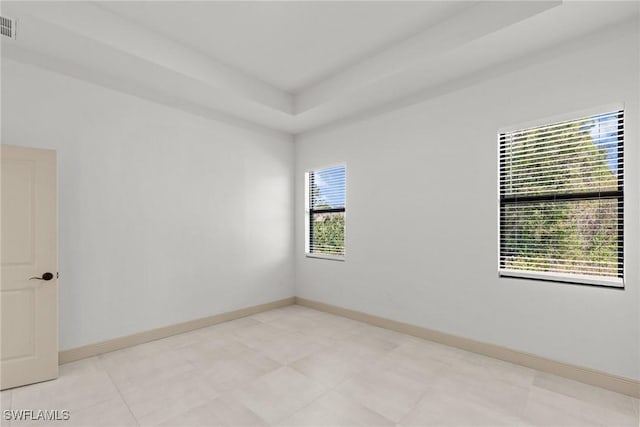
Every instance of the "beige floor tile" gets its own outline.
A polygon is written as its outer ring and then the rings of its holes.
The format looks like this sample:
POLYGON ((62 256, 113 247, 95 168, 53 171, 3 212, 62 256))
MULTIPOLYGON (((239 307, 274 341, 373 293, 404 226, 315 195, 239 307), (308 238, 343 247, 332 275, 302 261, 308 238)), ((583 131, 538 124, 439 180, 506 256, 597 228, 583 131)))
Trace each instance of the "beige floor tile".
POLYGON ((529 393, 529 397, 523 415, 524 420, 528 423, 535 426, 566 427, 590 426, 599 425, 595 421, 584 418, 582 412, 583 408, 582 403, 578 400, 568 396, 536 387, 532 387, 529 393))
POLYGON ((345 355, 365 363, 377 362, 387 355, 392 351, 391 347, 380 342, 360 342, 348 340, 338 340, 335 346, 336 349, 345 355))
POLYGON ((289 426, 293 427, 298 426, 359 426, 365 427, 372 426, 394 426, 393 422, 355 402, 335 392, 329 392, 313 402, 282 422, 280 426, 289 426))
POLYGON ((636 427, 640 425, 640 420, 635 410, 635 399, 602 389, 544 373, 539 373, 533 385, 530 389, 525 418, 532 423, 540 425, 552 425, 554 417, 564 420, 565 425, 614 426, 636 427), (541 388, 538 384, 546 386, 541 388), (596 399, 601 396, 601 400, 596 399))
POLYGON ((429 391, 411 411, 398 423, 403 426, 522 426, 526 425, 522 419, 488 408, 480 404, 449 394, 441 394, 436 391, 429 391))
POLYGON ((357 328, 353 334, 340 340, 350 345, 357 345, 376 352, 386 353, 398 347, 398 344, 385 339, 376 334, 371 334, 369 328, 357 328))
POLYGON ((268 426, 264 421, 249 409, 234 399, 229 397, 218 398, 180 414, 160 424, 161 426, 170 427, 209 427, 213 426, 228 427, 249 427, 268 426))
POLYGON ((482 407, 491 412, 497 412, 507 414, 513 417, 522 417, 528 401, 529 388, 521 387, 495 378, 445 370, 435 377, 431 385, 431 390, 437 395, 455 399, 482 407))
POLYGON ((255 319, 247 318, 247 320, 243 322, 238 321, 230 322, 224 322, 201 328, 192 331, 188 333, 197 336, 201 339, 204 337, 221 338, 232 336, 234 330, 245 327, 252 326, 259 323, 255 319))
POLYGON ((219 396, 219 393, 207 379, 195 371, 191 371, 168 378, 149 378, 137 383, 129 383, 124 387, 120 387, 120 392, 132 413, 141 425, 156 425, 186 411, 210 401, 219 396))
POLYGON ((429 386, 429 378, 419 372, 400 366, 390 367, 388 369, 382 370, 375 367, 362 372, 339 385, 336 389, 339 393, 348 398, 356 401, 368 408, 393 421, 397 422, 412 409, 429 386))
POLYGON ((478 358, 466 356, 451 363, 445 364, 439 371, 432 384, 432 388, 445 395, 456 396, 460 399, 481 405, 493 411, 504 412, 516 417, 522 416, 526 405, 530 388, 533 378, 533 372, 525 368, 516 367, 510 364, 482 356, 478 358))
POLYGON ((408 343, 413 342, 417 340, 415 337, 390 330, 374 326, 367 325, 366 329, 360 331, 363 336, 369 337, 373 337, 386 342, 394 344, 397 346, 408 343))
POLYGON ((270 424, 275 424, 283 420, 310 403, 326 391, 323 386, 315 382, 298 372, 288 367, 283 367, 275 371, 261 377, 248 385, 233 392, 234 397, 270 424))
POLYGON ((411 356, 416 357, 416 356, 433 359, 442 362, 450 364, 462 359, 469 353, 459 349, 420 339, 414 339, 400 345, 393 350, 394 352, 411 356))
POLYGON ((385 370, 390 368, 388 367, 401 366, 419 372, 425 375, 435 375, 452 369, 452 365, 419 353, 400 352, 392 351, 377 360, 378 369, 385 370))
POLYGON ((292 363, 311 354, 321 351, 335 345, 334 341, 326 338, 310 337, 297 332, 285 332, 285 333, 275 336, 271 340, 254 342, 254 348, 270 358, 284 365, 292 363))
POLYGON ((133 348, 131 350, 127 349, 105 354, 99 356, 100 362, 118 387, 122 388, 148 381, 155 381, 173 377, 177 375, 193 371, 195 367, 192 363, 187 360, 185 355, 174 351, 160 351, 153 353, 149 353, 145 350, 143 355, 139 355, 137 349, 133 348))
POLYGON ((278 338, 280 336, 287 333, 287 332, 268 323, 259 323, 257 324, 237 329, 233 331, 234 337, 236 339, 249 347, 254 348, 259 347, 278 338))
MULTIPOLYGON (((639 427, 639 400, 559 377, 300 306, 290 306, 189 332, 61 366, 59 379, 1 392, 2 409, 69 409, 72 419, 63 425, 73 426, 188 425, 254 426, 265 425, 399 425, 494 425, 639 427)), ((3 420, 3 426, 46 425, 42 423, 10 423, 3 420)))
POLYGON ((10 427, 12 423, 11 420, 5 417, 5 411, 10 411, 12 406, 11 401, 12 403, 12 395, 11 397, 12 391, 10 390, 6 390, 4 391, 0 391, 0 402, 1 420, 0 424, 4 427, 10 427))
POLYGON ((237 355, 223 358, 219 358, 210 360, 207 366, 203 368, 202 374, 207 381, 217 390, 221 392, 227 392, 239 387, 243 386, 263 375, 276 370, 281 366, 279 363, 265 356, 254 350, 251 349, 237 355))
POLYGON ((56 423, 56 425, 67 427, 122 427, 137 426, 138 424, 125 403, 119 395, 118 397, 81 410, 70 412, 70 420, 56 423))
POLYGON ((209 369, 212 363, 218 360, 225 360, 231 358, 251 350, 249 347, 232 337, 231 335, 225 338, 218 337, 214 338, 204 339, 200 342, 171 350, 177 358, 188 362, 196 368, 203 370, 209 369))
POLYGON ((500 380, 504 382, 522 387, 530 387, 534 380, 537 372, 535 370, 500 360, 469 352, 463 356, 462 360, 456 365, 458 371, 463 373, 473 371, 478 376, 482 376, 500 380))
POLYGON ((59 379, 12 389, 12 409, 52 409, 76 411, 87 408, 106 401, 118 398, 119 394, 113 382, 107 373, 99 364, 97 358, 91 358, 61 366, 59 379))
POLYGON ((603 389, 543 372, 538 372, 535 376, 533 384, 537 387, 558 393, 566 395, 591 404, 620 412, 626 415, 632 415, 635 411, 635 404, 634 399, 628 396, 603 389))
POLYGON ((0 408, 3 410, 10 410, 11 408, 12 395, 12 390, 8 390, 0 391, 0 408))
POLYGON ((368 358, 363 354, 350 351, 350 349, 343 347, 325 349, 320 352, 314 353, 291 364, 291 367, 307 376, 315 381, 324 385, 327 387, 332 388, 349 378, 368 368, 372 367, 379 358, 373 356, 368 358))
POLYGON ((594 405, 589 403, 584 403, 581 407, 581 418, 597 425, 611 427, 636 427, 640 426, 640 419, 634 411, 630 412, 623 412, 598 405, 594 405))

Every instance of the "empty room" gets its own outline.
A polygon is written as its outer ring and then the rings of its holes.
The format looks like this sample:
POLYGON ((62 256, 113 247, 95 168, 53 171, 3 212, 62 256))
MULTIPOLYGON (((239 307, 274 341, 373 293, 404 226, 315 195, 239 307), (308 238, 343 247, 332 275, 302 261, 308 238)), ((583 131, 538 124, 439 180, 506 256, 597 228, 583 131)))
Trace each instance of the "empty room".
POLYGON ((0 1, 1 144, 0 423, 3 427, 36 426, 280 426, 628 426, 640 426, 640 1, 0 1))

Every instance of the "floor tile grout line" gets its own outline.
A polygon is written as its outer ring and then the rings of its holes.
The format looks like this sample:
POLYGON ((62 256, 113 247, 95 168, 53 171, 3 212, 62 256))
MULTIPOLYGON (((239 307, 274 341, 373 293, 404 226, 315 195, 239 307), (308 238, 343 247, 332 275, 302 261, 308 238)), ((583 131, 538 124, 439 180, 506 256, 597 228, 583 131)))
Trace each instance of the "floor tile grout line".
POLYGON ((280 424, 284 421, 290 418, 296 414, 309 406, 330 392, 334 390, 335 387, 329 387, 322 384, 309 377, 292 367, 287 366, 288 368, 293 370, 303 376, 308 380, 315 384, 319 385, 325 389, 321 394, 314 398, 309 402, 282 419, 276 425, 280 424))
POLYGON ((313 399, 309 402, 282 419, 277 423, 274 425, 278 425, 292 417, 318 400, 322 397, 324 396, 332 390, 328 389, 324 391, 320 394, 320 395, 313 399))
MULTIPOLYGON (((377 412, 372 410, 359 402, 353 401, 350 397, 345 395, 341 393, 337 390, 339 386, 356 376, 361 372, 357 372, 344 378, 334 385, 332 386, 326 386, 327 388, 323 393, 304 406, 287 417, 284 420, 288 419, 312 404, 324 396, 331 392, 335 392, 337 394, 341 397, 348 400, 352 403, 374 413, 391 422, 397 424, 393 421, 389 419, 385 416, 377 412)), ((299 371, 294 367, 289 367, 292 369, 301 374, 311 381, 324 387, 325 385, 317 382, 317 381, 309 377, 305 374, 299 371)))
POLYGON ((128 403, 116 382, 107 368, 102 364, 102 360, 98 358, 98 363, 99 361, 100 365, 105 372, 116 389, 120 397, 127 408, 127 409, 133 418, 137 426, 140 426, 140 422, 133 412, 132 411, 128 403))

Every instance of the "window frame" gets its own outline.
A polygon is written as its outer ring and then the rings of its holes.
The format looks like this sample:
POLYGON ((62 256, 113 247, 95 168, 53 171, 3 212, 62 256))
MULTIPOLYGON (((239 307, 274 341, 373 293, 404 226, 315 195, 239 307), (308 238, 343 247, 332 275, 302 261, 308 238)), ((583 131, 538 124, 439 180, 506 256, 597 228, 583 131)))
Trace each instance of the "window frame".
POLYGON ((346 221, 347 187, 346 183, 347 179, 347 167, 346 163, 337 163, 326 166, 310 169, 305 172, 305 257, 337 261, 345 261, 346 255, 346 221), (343 167, 345 172, 344 199, 344 206, 341 208, 312 209, 311 204, 310 181, 311 174, 327 169, 335 168, 336 167, 343 167), (313 231, 313 223, 312 219, 314 214, 327 213, 332 213, 335 212, 343 212, 345 223, 343 232, 344 238, 344 253, 341 255, 318 253, 311 252, 313 231))
POLYGON ((624 104, 614 104, 556 116, 498 129, 497 140, 497 213, 498 223, 497 232, 498 254, 498 278, 522 279, 579 285, 585 285, 625 290, 625 270, 624 219, 625 214, 624 193, 624 180, 625 158, 624 154, 618 160, 618 166, 622 172, 617 175, 617 189, 613 191, 600 192, 596 191, 543 195, 502 197, 502 186, 504 174, 502 167, 504 162, 501 156, 501 149, 507 133, 525 129, 555 124, 583 117, 597 116, 609 112, 618 114, 618 120, 622 117, 624 122, 618 123, 617 146, 620 153, 624 153, 624 142, 625 136, 624 123, 627 118, 624 104), (617 223, 618 238, 617 261, 618 268, 621 273, 618 277, 613 277, 527 270, 505 269, 503 257, 504 249, 503 232, 505 207, 508 203, 521 202, 547 202, 575 200, 595 200, 598 199, 613 199, 617 200, 618 217, 623 219, 617 223))

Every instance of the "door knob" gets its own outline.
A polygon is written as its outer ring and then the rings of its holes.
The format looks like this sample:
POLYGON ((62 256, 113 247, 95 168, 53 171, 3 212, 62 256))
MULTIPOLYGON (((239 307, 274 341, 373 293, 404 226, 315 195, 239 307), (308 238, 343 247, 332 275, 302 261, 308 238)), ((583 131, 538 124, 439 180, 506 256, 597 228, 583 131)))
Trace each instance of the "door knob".
POLYGON ((53 279, 54 275, 50 272, 47 272, 43 274, 42 277, 32 277, 28 279, 30 280, 34 280, 32 279, 48 281, 53 279))

